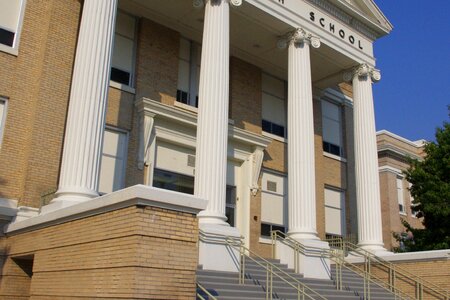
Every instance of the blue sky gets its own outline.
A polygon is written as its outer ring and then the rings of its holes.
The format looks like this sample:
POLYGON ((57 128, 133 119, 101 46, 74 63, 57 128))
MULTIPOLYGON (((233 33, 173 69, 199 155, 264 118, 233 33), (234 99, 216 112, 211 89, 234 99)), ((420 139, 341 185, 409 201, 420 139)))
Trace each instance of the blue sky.
POLYGON ((374 85, 374 94, 376 121, 377 130, 385 129, 411 140, 425 139, 434 140, 435 127, 442 126, 443 121, 449 121, 447 106, 450 102, 450 0, 374 0, 393 25, 394 29, 390 34, 375 42, 374 50, 377 61, 377 68, 381 69, 382 77, 381 81, 374 85))

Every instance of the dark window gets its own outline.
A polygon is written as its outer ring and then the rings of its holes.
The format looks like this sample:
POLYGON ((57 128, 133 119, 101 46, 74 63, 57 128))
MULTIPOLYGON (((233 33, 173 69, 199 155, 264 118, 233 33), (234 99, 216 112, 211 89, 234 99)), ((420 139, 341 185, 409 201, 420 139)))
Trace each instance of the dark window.
POLYGON ((285 127, 281 125, 279 125, 263 119, 262 122, 262 130, 269 133, 285 138, 285 127))
POLYGON ((111 70, 111 80, 125 85, 130 85, 130 73, 125 71, 120 70, 114 67, 112 67, 111 70))
POLYGON ((7 30, 3 29, 0 28, 0 43, 8 46, 12 47, 14 42, 15 33, 7 30))
POLYGON ((188 93, 184 91, 180 90, 177 90, 177 94, 176 101, 181 103, 188 104, 188 93))
POLYGON ((153 186, 159 188, 175 191, 188 194, 194 194, 194 177, 185 175, 179 174, 172 172, 159 169, 155 169, 153 177, 153 186))
POLYGON ((236 187, 227 185, 226 190, 226 213, 227 221, 230 225, 231 226, 235 226, 235 218, 236 198, 236 187))
POLYGON ((271 231, 279 230, 280 231, 284 233, 286 233, 286 229, 285 226, 269 224, 267 223, 261 223, 261 236, 267 237, 271 237, 271 231))
POLYGON ((325 141, 323 141, 323 151, 339 156, 341 155, 341 147, 330 143, 325 141))

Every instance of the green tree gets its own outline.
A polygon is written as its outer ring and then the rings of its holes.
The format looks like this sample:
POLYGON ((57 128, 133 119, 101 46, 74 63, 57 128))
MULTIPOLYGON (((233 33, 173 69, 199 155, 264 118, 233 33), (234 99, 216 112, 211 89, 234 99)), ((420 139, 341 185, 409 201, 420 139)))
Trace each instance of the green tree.
MULTIPOLYGON (((403 239, 404 246, 402 250, 407 252, 414 251, 445 249, 450 249, 450 123, 444 122, 443 128, 436 128, 436 142, 431 142, 427 143, 424 150, 426 155, 423 161, 411 160, 411 166, 405 173, 407 179, 412 185, 410 191, 414 199, 412 210, 418 214, 418 217, 423 217, 423 223, 426 229, 419 229, 413 228, 405 221, 402 222, 408 232, 412 233, 413 239, 403 239)), ((401 240, 401 236, 396 235, 396 239, 401 240)))

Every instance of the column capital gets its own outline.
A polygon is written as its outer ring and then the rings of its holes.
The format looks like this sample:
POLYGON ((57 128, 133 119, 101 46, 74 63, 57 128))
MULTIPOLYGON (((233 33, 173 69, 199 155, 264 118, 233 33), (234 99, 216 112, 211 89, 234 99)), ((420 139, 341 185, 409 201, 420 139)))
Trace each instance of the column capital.
MULTIPOLYGON (((221 0, 193 0, 193 6, 196 8, 200 8, 204 7, 205 3, 209 1, 214 1, 216 2, 221 0)), ((241 5, 242 5, 243 0, 224 0, 228 2, 233 6, 237 7, 241 5)))
POLYGON ((373 82, 378 82, 381 78, 381 71, 365 63, 362 64, 347 71, 345 71, 343 76, 345 81, 351 81, 356 77, 365 77, 370 76, 373 82))
POLYGON ((314 36, 310 33, 306 31, 302 28, 296 28, 296 29, 286 34, 279 39, 277 44, 278 48, 283 49, 285 48, 292 43, 306 43, 310 44, 313 48, 319 48, 321 44, 320 39, 319 37, 314 36))

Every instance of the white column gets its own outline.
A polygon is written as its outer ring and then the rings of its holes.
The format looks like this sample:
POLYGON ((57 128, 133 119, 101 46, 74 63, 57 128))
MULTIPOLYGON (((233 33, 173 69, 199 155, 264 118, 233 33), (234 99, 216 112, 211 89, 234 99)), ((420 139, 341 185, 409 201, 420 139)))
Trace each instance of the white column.
MULTIPOLYGON (((197 136, 195 180, 195 195, 209 201, 206 209, 199 214, 199 222, 205 224, 217 224, 226 225, 225 209, 227 158, 229 88, 229 0, 208 0, 205 5, 205 12, 200 77, 197 136)), ((235 5, 240 5, 240 1, 230 1, 235 5)))
POLYGON ((349 80, 351 79, 353 84, 354 122, 355 170, 356 179, 357 201, 358 227, 358 232, 359 246, 364 249, 374 252, 382 252, 386 251, 383 247, 381 210, 379 178, 375 123, 372 88, 372 80, 377 81, 381 78, 379 70, 373 68, 366 64, 363 64, 346 74, 344 79, 349 80))
POLYGON ((57 196, 44 211, 49 211, 79 203, 98 196, 98 178, 105 121, 105 116, 108 93, 111 58, 117 6, 117 0, 85 0, 84 2, 77 47, 75 57, 66 128, 60 176, 57 196))
MULTIPOLYGON (((236 272, 240 265, 240 257, 238 251, 225 245, 224 241, 231 238, 239 241, 240 233, 236 228, 230 227, 226 221, 225 211, 227 158, 228 124, 229 79, 229 3, 237 6, 241 4, 241 0, 206 0, 205 5, 205 13, 200 74, 196 156, 195 181, 194 191, 196 196, 208 200, 207 208, 198 214, 199 220, 199 226, 202 231, 199 244, 199 263, 207 270, 231 271, 236 272)), ((194 6, 203 5, 203 0, 194 0, 194 6)))
POLYGON ((301 29, 297 29, 279 42, 279 48, 288 45, 288 170, 289 235, 296 239, 318 239, 316 227, 315 163, 313 106, 310 55, 310 45, 317 49, 320 45, 320 40, 301 29))
MULTIPOLYGON (((310 55, 310 46, 316 48, 320 47, 320 40, 301 29, 297 29, 280 40, 278 46, 282 48, 288 46, 288 184, 288 198, 289 236, 295 239, 309 249, 298 257, 299 271, 307 278, 329 279, 329 259, 323 258, 316 254, 321 251, 329 249, 328 244, 319 240, 316 228, 315 162, 313 106, 310 55)), ((295 253, 291 248, 287 248, 281 243, 277 242, 276 246, 279 259, 290 267, 294 267, 295 253)))

